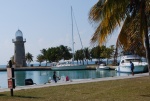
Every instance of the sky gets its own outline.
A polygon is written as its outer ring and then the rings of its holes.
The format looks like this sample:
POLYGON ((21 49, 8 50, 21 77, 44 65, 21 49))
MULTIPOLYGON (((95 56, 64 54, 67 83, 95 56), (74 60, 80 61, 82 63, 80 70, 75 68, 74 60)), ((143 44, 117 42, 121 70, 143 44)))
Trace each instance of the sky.
MULTIPOLYGON (((18 29, 22 31, 23 35, 23 38, 26 39, 25 48, 25 53, 30 52, 33 56, 33 61, 32 63, 36 62, 36 57, 41 53, 40 50, 58 46, 61 45, 72 47, 72 33, 71 12, 71 6, 72 6, 77 25, 81 38, 83 46, 84 47, 92 47, 90 43, 90 40, 95 30, 95 29, 90 23, 88 19, 88 15, 91 8, 98 0, 0 0, 0 36, 1 34, 0 41, 0 65, 6 65, 7 63, 14 54, 14 43, 12 43, 12 39, 15 39, 15 34, 18 29)), ((74 50, 81 49, 81 45, 77 30, 74 23, 74 43, 75 41, 74 50)), ((114 31, 116 32, 112 35, 107 43, 107 46, 114 45, 115 45, 116 40, 118 31, 114 31)))

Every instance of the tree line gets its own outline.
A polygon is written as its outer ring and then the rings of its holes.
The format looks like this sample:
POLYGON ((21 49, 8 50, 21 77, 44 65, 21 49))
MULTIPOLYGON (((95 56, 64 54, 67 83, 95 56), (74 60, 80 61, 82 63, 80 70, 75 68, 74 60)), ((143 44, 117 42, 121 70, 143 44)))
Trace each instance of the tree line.
MULTIPOLYGON (((61 46, 47 48, 46 50, 45 48, 39 51, 41 52, 36 58, 36 62, 39 62, 39 65, 40 67, 42 62, 46 62, 46 65, 44 66, 47 66, 47 63, 58 62, 62 59, 67 60, 73 59, 72 58, 73 54, 74 56, 74 60, 77 61, 77 65, 79 63, 84 65, 84 62, 87 62, 87 65, 89 60, 92 61, 92 59, 97 59, 99 63, 103 59, 107 59, 107 60, 113 57, 115 52, 115 46, 113 45, 109 46, 111 47, 102 46, 98 46, 91 48, 85 47, 87 48, 76 50, 74 54, 72 53, 72 49, 70 47, 62 45, 59 45, 61 46)), ((27 52, 25 56, 26 60, 26 61, 28 65, 28 67, 33 60, 33 55, 31 53, 27 52)), ((12 58, 13 60, 13 57, 12 58)))

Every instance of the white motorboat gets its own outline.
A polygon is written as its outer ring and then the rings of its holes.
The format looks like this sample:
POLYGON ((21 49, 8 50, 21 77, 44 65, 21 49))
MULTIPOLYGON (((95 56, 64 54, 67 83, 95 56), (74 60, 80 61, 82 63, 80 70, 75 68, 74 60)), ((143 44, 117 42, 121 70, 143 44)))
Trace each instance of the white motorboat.
POLYGON ((115 69, 119 72, 126 72, 131 73, 130 61, 132 61, 134 65, 134 72, 137 73, 147 72, 148 70, 148 66, 147 62, 142 61, 142 58, 140 56, 136 55, 126 55, 122 56, 118 67, 115 69))
POLYGON ((83 70, 87 68, 86 65, 72 65, 68 66, 63 66, 57 67, 55 66, 56 67, 51 67, 52 70, 83 70))
POLYGON ((70 61, 64 61, 62 62, 63 61, 59 62, 56 66, 50 68, 53 70, 80 70, 78 69, 82 70, 80 69, 86 69, 86 65, 82 65, 72 64, 72 62, 70 61))
POLYGON ((56 64, 56 68, 57 67, 70 66, 74 65, 72 64, 72 60, 61 60, 56 64))
POLYGON ((95 68, 97 69, 95 70, 110 70, 110 67, 105 65, 106 64, 101 64, 95 68))

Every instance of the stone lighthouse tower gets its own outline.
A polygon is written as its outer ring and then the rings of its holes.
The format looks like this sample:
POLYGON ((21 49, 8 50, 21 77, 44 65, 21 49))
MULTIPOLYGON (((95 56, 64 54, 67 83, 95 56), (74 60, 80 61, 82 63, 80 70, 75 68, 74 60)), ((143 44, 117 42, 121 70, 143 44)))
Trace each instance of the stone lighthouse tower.
POLYGON ((26 67, 25 53, 25 49, 24 44, 26 41, 26 39, 23 39, 23 35, 21 31, 19 30, 15 33, 15 37, 17 37, 11 41, 14 43, 14 60, 16 67, 26 67))

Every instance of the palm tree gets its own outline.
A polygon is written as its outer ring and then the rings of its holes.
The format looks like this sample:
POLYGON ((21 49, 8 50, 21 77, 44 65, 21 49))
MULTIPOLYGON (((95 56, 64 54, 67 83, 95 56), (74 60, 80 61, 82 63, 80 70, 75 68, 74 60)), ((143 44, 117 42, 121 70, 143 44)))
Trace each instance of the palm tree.
POLYGON ((39 67, 40 66, 41 66, 42 61, 43 63, 44 59, 43 55, 39 54, 37 57, 37 60, 36 61, 40 63, 39 67))
POLYGON ((107 66, 108 64, 108 59, 112 58, 113 57, 114 49, 114 45, 111 45, 111 46, 105 49, 106 50, 102 52, 106 55, 104 56, 107 60, 107 66))
POLYGON ((26 58, 27 63, 28 61, 28 67, 31 61, 33 61, 33 55, 32 54, 28 52, 28 54, 27 52, 25 56, 26 58))
POLYGON ((79 60, 80 54, 79 50, 77 50, 76 52, 75 50, 75 55, 74 56, 76 57, 74 57, 77 62, 77 65, 79 60))
POLYGON ((101 45, 105 42, 107 41, 107 37, 111 35, 112 33, 117 27, 122 25, 123 26, 120 33, 118 38, 116 47, 121 47, 126 51, 130 51, 134 52, 133 49, 134 49, 137 54, 141 52, 138 52, 139 49, 140 51, 144 49, 146 53, 146 57, 148 62, 149 74, 150 76, 150 51, 148 35, 148 28, 150 24, 150 0, 99 0, 91 9, 89 16, 90 21, 91 21, 97 24, 98 26, 92 38, 91 37, 91 42, 94 43, 98 42, 99 45, 101 45))
POLYGON ((14 54, 11 58, 12 64, 15 64, 14 59, 14 54))
POLYGON ((62 56, 60 55, 62 55, 60 51, 60 48, 58 47, 50 47, 52 48, 48 48, 47 53, 47 60, 50 62, 57 62, 62 59, 62 56))
POLYGON ((97 47, 92 48, 90 53, 92 57, 92 58, 96 58, 98 61, 99 64, 100 62, 100 60, 102 57, 101 58, 102 50, 100 46, 95 46, 97 47))
POLYGON ((47 65, 48 56, 47 53, 47 49, 42 49, 41 52, 43 56, 45 61, 46 61, 46 67, 47 65))
POLYGON ((72 56, 70 52, 68 51, 71 51, 71 48, 63 45, 61 45, 59 46, 61 55, 63 59, 67 60, 71 58, 72 56))
POLYGON ((88 48, 84 48, 85 56, 87 63, 88 65, 88 61, 90 58, 90 53, 88 48))

